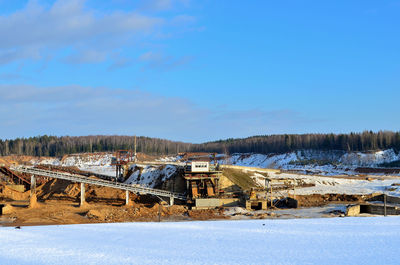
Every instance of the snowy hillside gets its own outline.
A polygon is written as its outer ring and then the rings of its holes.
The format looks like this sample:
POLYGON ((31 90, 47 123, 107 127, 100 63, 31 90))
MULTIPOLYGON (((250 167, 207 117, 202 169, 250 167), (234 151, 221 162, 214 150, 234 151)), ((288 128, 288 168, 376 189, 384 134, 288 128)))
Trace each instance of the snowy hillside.
POLYGON ((61 160, 61 165, 66 166, 88 167, 93 166, 107 166, 111 165, 111 163, 113 155, 112 153, 96 153, 92 154, 79 154, 69 155, 65 157, 61 160))
MULTIPOLYGON (((234 154, 228 157, 218 154, 219 163, 259 168, 271 168, 287 170, 293 170, 290 174, 283 172, 278 174, 268 173, 268 178, 276 179, 283 178, 294 178, 308 184, 315 185, 311 187, 297 189, 297 194, 322 194, 331 193, 354 194, 370 194, 376 192, 384 192, 394 195, 400 195, 400 189, 395 185, 398 181, 390 179, 389 180, 341 179, 333 176, 344 175, 357 175, 354 169, 359 166, 375 166, 381 163, 400 160, 400 156, 391 149, 372 153, 347 153, 340 151, 316 151, 308 150, 275 155, 253 154, 234 154)), ((46 164, 68 166, 75 166, 83 170, 111 176, 115 176, 115 167, 111 165, 113 153, 97 153, 93 154, 76 154, 66 156, 62 159, 50 158, 32 161, 36 164, 46 164)), ((162 186, 166 181, 176 175, 178 168, 172 165, 161 165, 141 166, 135 165, 130 168, 132 172, 125 183, 132 184, 138 184, 154 188, 162 186)), ((253 172, 250 177, 260 185, 265 185, 265 175, 261 172, 253 172)), ((181 156, 166 156, 157 160, 163 162, 175 162, 182 158, 181 156)))
POLYGON ((341 157, 339 161, 344 165, 355 165, 360 166, 373 167, 378 165, 382 163, 387 163, 392 162, 398 160, 400 160, 400 153, 396 154, 393 149, 389 149, 389 150, 380 151, 371 153, 360 153, 362 152, 347 153, 342 156, 341 157))
POLYGON ((11 227, 0 227, 0 264, 7 264, 365 264, 399 264, 398 249, 400 242, 400 217, 354 217, 349 218, 300 219, 280 220, 222 221, 141 223, 127 223, 51 226, 29 226, 18 229, 11 227))
POLYGON ((153 188, 169 179, 176 174, 177 170, 176 166, 169 165, 163 166, 147 166, 139 167, 135 165, 131 168, 134 170, 130 177, 124 183, 131 184, 138 184, 149 187, 153 188))
POLYGON ((75 166, 82 170, 89 171, 97 173, 111 176, 115 176, 115 167, 111 166, 112 158, 115 155, 111 153, 96 153, 92 154, 83 154, 69 155, 65 157, 61 160, 61 166, 75 166))
POLYGON ((356 152, 348 153, 340 151, 319 151, 307 150, 287 153, 285 154, 271 154, 267 155, 261 154, 233 154, 228 159, 224 158, 220 158, 220 163, 252 167, 283 169, 310 169, 318 169, 323 170, 327 167, 336 168, 352 168, 366 166, 373 167, 383 163, 392 162, 400 159, 400 153, 396 154, 394 150, 390 149, 371 153, 366 153, 356 152))
POLYGON ((115 167, 111 166, 112 158, 115 155, 112 153, 83 153, 81 154, 73 154, 64 156, 62 159, 58 158, 33 159, 29 162, 34 165, 51 165, 60 166, 77 167, 82 170, 89 171, 97 173, 111 176, 115 176, 115 167))

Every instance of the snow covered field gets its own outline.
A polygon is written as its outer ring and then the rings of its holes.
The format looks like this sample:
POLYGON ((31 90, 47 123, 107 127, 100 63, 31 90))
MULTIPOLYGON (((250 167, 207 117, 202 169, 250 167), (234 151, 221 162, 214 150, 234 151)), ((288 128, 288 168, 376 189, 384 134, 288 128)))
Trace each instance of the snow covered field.
POLYGON ((20 229, 0 227, 0 264, 7 264, 399 264, 398 251, 400 243, 400 217, 395 217, 296 219, 286 220, 217 221, 166 223, 130 223, 26 227, 20 229))

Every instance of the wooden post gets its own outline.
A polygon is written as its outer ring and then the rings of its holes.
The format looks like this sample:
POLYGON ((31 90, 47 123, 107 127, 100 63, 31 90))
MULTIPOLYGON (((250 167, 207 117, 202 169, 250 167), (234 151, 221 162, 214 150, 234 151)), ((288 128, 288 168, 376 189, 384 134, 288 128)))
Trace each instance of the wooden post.
POLYGON ((387 196, 388 195, 384 194, 384 216, 387 216, 387 196))
POLYGON ((272 195, 272 186, 271 181, 269 182, 270 188, 270 200, 271 208, 273 206, 272 195))
POLYGON ((136 158, 137 146, 137 139, 135 134, 134 141, 134 162, 138 161, 137 160, 136 158))
POLYGON ((85 200, 85 184, 83 183, 81 183, 81 187, 80 202, 80 206, 82 206, 86 203, 85 200))

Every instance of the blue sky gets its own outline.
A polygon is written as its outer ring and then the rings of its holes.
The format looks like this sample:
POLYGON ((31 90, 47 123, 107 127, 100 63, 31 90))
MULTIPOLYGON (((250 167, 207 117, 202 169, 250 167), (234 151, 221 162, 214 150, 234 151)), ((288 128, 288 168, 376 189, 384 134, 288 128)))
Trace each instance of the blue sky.
POLYGON ((0 126, 2 139, 43 135, 133 134, 195 142, 264 134, 289 133, 337 133, 368 130, 400 130, 400 117, 398 109, 400 90, 400 1, 245 1, 234 1, 155 0, 141 1, 121 0, 99 1, 91 0, 47 1, 12 1, 0 0, 0 126))

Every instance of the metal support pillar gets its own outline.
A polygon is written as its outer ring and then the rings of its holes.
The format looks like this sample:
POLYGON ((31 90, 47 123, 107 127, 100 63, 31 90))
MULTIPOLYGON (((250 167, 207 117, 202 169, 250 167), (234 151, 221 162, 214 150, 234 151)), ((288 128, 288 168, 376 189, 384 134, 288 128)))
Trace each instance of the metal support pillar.
POLYGON ((36 190, 36 178, 33 174, 31 177, 31 183, 30 196, 29 205, 32 209, 33 208, 37 207, 37 203, 36 190))
POLYGON ((82 206, 86 203, 85 198, 85 184, 83 183, 81 183, 81 187, 80 202, 80 206, 82 206))
POLYGON ((36 194, 36 178, 33 174, 31 177, 31 184, 30 195, 31 197, 36 194))
POLYGON ((170 205, 172 206, 174 203, 174 197, 170 197, 170 205))
POLYGON ((126 190, 126 200, 125 205, 129 205, 130 204, 129 199, 129 192, 130 191, 126 190))

